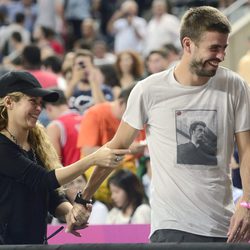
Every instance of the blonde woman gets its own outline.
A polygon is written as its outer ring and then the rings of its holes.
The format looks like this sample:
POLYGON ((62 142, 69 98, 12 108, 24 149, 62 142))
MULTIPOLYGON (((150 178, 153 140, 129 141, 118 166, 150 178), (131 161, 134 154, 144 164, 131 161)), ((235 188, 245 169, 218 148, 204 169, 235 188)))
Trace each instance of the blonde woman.
POLYGON ((119 164, 127 150, 113 150, 103 147, 99 150, 75 163, 67 167, 62 168, 55 151, 50 143, 42 126, 37 123, 37 120, 42 108, 42 101, 56 101, 58 97, 58 93, 43 89, 38 81, 28 72, 16 72, 7 73, 0 78, 0 188, 1 195, 0 202, 1 211, 0 216, 0 244, 42 244, 46 238, 46 220, 48 211, 57 216, 65 218, 68 225, 67 230, 79 237, 79 233, 75 229, 85 227, 91 209, 90 205, 85 206, 88 208, 87 213, 83 205, 89 201, 83 200, 81 196, 77 196, 76 203, 72 206, 57 189, 62 185, 71 181, 80 175, 92 165, 115 168, 119 164))

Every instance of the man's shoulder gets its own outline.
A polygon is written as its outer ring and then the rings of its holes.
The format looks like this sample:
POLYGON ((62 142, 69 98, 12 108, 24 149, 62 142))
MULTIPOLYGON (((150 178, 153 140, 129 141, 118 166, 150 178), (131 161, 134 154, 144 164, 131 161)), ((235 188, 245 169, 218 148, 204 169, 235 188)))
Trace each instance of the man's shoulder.
POLYGON ((140 83, 145 84, 149 84, 153 82, 161 83, 160 82, 160 80, 166 80, 170 73, 171 73, 171 69, 168 69, 164 70, 160 72, 152 74, 141 80, 140 83))

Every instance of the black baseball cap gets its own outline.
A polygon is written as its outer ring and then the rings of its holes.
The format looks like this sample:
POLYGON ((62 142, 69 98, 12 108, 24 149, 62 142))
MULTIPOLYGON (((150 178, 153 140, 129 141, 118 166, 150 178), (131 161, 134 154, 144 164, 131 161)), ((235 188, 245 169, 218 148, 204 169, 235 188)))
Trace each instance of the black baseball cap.
POLYGON ((11 71, 6 73, 0 77, 0 97, 3 97, 10 93, 15 92, 21 92, 30 96, 35 97, 42 97, 44 101, 50 102, 54 102, 58 100, 59 96, 57 92, 49 90, 42 88, 41 84, 39 82, 33 75, 26 71, 11 71))

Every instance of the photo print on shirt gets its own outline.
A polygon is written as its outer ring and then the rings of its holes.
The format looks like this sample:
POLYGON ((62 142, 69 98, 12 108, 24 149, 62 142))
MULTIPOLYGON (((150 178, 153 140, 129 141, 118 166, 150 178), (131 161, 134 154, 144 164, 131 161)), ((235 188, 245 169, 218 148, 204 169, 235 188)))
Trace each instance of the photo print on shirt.
POLYGON ((193 110, 189 109, 187 110, 175 110, 176 128, 177 152, 177 164, 200 165, 213 166, 217 165, 217 110, 199 109, 195 109, 193 110))

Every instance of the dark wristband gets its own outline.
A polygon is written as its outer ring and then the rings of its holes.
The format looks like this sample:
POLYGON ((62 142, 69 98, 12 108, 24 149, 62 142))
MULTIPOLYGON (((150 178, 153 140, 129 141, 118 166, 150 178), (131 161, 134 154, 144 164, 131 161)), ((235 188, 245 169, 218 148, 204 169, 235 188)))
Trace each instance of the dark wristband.
POLYGON ((92 204, 93 203, 92 200, 87 200, 82 198, 82 194, 81 191, 79 191, 76 196, 74 202, 78 203, 79 204, 83 204, 81 205, 86 206, 88 204, 92 204))

